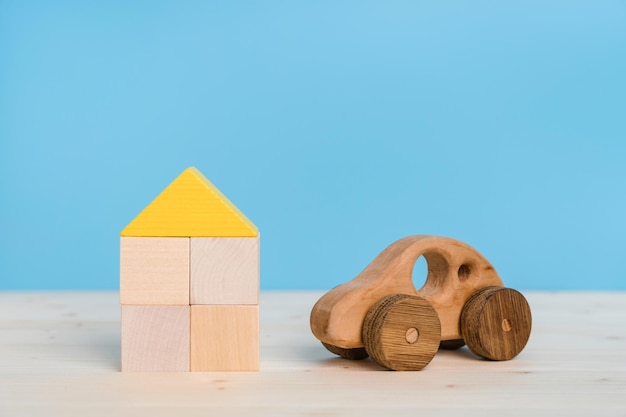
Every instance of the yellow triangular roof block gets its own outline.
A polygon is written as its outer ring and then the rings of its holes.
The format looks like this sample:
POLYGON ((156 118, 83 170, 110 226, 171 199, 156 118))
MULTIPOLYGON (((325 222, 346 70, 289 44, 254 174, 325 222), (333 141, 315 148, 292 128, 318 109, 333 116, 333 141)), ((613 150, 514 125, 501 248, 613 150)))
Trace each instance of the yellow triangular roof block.
POLYGON ((258 236, 258 230, 255 225, 196 168, 190 167, 182 173, 166 188, 121 232, 121 236, 148 237, 253 237, 258 236))

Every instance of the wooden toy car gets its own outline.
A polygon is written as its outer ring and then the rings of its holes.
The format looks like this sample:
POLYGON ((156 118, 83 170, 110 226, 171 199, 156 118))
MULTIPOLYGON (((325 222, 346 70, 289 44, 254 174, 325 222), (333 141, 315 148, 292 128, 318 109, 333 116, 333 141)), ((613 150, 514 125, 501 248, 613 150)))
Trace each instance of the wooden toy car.
POLYGON ((477 251, 463 242, 450 238, 421 235, 415 235, 398 240, 383 251, 354 279, 329 291, 313 307, 310 319, 311 331, 329 351, 348 359, 362 359, 369 356, 381 366, 394 370, 420 370, 430 362, 439 348, 456 349, 466 344, 476 355, 492 360, 508 360, 518 355, 525 346, 530 335, 532 318, 528 303, 519 292, 506 288, 492 265, 477 251), (420 255, 426 259, 428 270, 426 282, 420 290, 416 290, 412 281, 412 269, 420 255))

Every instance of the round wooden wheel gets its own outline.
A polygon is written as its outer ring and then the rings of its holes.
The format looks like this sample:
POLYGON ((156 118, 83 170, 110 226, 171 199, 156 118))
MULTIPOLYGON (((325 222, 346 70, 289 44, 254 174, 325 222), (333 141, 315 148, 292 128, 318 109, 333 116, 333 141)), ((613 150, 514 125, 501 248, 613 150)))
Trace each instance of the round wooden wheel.
POLYGON ((431 361, 438 349, 441 335, 440 322, 436 312, 429 302, 423 298, 411 295, 399 294, 383 298, 371 307, 364 320, 362 331, 362 336, 367 353, 380 365, 389 369, 401 371, 421 370, 431 361))
POLYGON ((343 358, 353 360, 360 360, 364 359, 368 357, 368 355, 365 348, 353 348, 349 349, 347 348, 343 348, 322 342, 322 344, 326 349, 335 354, 343 358))
POLYGON ((492 360, 509 360, 519 354, 525 346, 530 336, 532 319, 529 305, 522 294, 512 289, 500 287, 486 287, 473 294, 466 302, 461 314, 461 330, 464 340, 471 351, 477 355, 492 360))

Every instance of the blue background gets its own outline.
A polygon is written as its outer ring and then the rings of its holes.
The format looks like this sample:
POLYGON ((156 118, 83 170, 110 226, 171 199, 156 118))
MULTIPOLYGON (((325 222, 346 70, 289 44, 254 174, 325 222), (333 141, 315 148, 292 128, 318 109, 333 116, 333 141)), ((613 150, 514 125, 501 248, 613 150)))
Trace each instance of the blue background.
MULTIPOLYGON (((626 1, 433 2, 401 1, 256 2, 126 1, 0 1, 0 289, 117 289, 119 231, 187 166, 196 166, 258 225, 262 235, 262 288, 326 289, 353 278, 381 249, 402 236, 422 233, 452 236, 472 244, 492 262, 508 286, 520 289, 626 289, 626 1)), ((423 280, 424 268, 420 263, 414 272, 417 285, 423 280)))

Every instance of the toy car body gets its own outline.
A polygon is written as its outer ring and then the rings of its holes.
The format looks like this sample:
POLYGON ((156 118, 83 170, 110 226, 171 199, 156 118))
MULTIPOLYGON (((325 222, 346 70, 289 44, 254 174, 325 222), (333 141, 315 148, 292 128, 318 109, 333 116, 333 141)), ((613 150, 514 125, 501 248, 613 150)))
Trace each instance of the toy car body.
POLYGON ((385 249, 354 279, 329 291, 313 306, 310 323, 312 332, 329 350, 346 358, 359 359, 369 355, 382 365, 392 369, 420 369, 429 362, 439 346, 457 348, 467 343, 472 351, 487 358, 497 360, 510 359, 521 351, 529 338, 531 321, 530 310, 523 296, 516 291, 504 288, 502 281, 494 268, 485 257, 469 245, 451 238, 422 235, 415 235, 398 240, 385 249), (421 255, 427 260, 428 272, 425 284, 418 290, 413 286, 412 273, 414 264, 421 255), (404 356, 402 366, 393 365, 394 361, 378 357, 382 354, 371 351, 385 351, 385 344, 392 349, 387 354, 404 356), (402 304, 405 311, 415 311, 415 319, 397 310, 401 321, 409 321, 404 324, 397 324, 398 318, 391 320, 390 312, 402 304), (421 361, 425 364, 413 366, 408 363, 411 350, 420 349, 421 342, 421 361), (390 334, 382 338, 377 334, 389 326, 395 327, 390 334), (379 346, 368 346, 373 338, 379 346), (405 340, 400 336, 406 326, 405 340), (490 345, 488 353, 483 345, 490 345), (438 327, 433 314, 438 320, 438 327))

